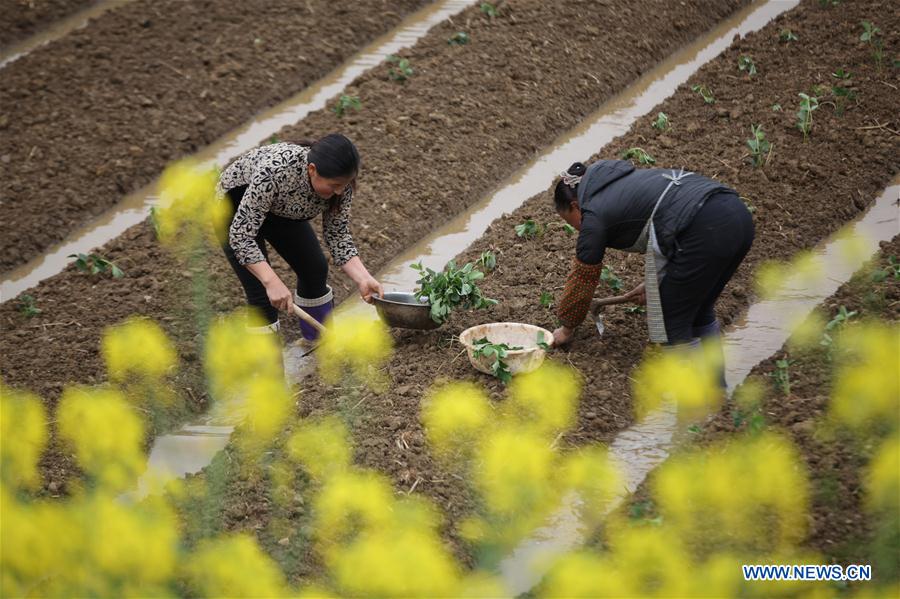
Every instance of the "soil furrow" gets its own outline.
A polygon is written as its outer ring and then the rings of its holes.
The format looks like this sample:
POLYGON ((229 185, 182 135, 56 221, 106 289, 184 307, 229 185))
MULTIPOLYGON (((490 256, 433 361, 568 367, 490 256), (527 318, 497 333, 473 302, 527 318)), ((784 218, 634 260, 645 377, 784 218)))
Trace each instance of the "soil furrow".
POLYGON ((31 35, 38 33, 40 29, 93 4, 95 0, 42 0, 38 2, 31 0, 11 0, 0 14, 0 48, 19 42, 31 35))
POLYGON ((126 194, 150 182, 169 161, 194 152, 269 107, 295 94, 333 69, 359 49, 397 24, 405 15, 426 4, 426 0, 368 0, 339 4, 318 0, 300 4, 287 0, 229 3, 138 0, 92 20, 89 25, 0 69, 0 128, 6 141, 0 155, 8 179, 0 196, 0 273, 32 259, 78 226, 117 203, 126 194))
MULTIPOLYGON (((490 19, 475 7, 439 26, 403 55, 409 57, 416 74, 404 84, 389 80, 386 67, 361 76, 347 92, 361 97, 363 109, 340 119, 329 110, 319 111, 278 135, 283 139, 312 136, 340 129, 358 143, 364 162, 354 220, 354 234, 368 267, 377 271, 398 251, 480 198, 538 149, 544 147, 639 74, 743 4, 741 0, 727 2, 696 0, 674 7, 662 2, 659 14, 651 16, 630 7, 624 0, 589 11, 593 3, 582 1, 551 4, 531 0, 504 4, 498 17, 490 19), (469 45, 449 46, 446 39, 462 28, 472 36, 469 45), (655 30, 649 41, 633 32, 655 30), (598 59, 610 70, 605 75, 596 68, 598 59), (607 27, 614 14, 622 27, 607 27)), ((27 292, 45 312, 29 320, 17 311, 17 301, 0 305, 0 318, 8 330, 0 343, 4 355, 3 376, 6 383, 35 389, 52 408, 65 382, 100 382, 105 377, 97 348, 102 329, 136 312, 161 321, 179 344, 185 380, 198 380, 197 343, 187 308, 191 272, 158 245, 147 222, 131 229, 98 251, 126 271, 123 279, 92 279, 71 268, 27 292)), ((240 290, 223 259, 216 254, 205 269, 214 279, 213 307, 220 311, 239 304, 240 290)), ((341 275, 332 278, 339 300, 350 292, 341 275)), ((202 405, 206 397, 194 387, 192 396, 202 405)), ((65 469, 56 469, 55 476, 65 479, 65 469)))

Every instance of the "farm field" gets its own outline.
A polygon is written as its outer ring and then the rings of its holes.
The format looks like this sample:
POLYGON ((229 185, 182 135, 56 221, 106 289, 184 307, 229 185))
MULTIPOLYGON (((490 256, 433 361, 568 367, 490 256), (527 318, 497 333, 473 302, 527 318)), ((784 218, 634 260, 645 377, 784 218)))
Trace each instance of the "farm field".
MULTIPOLYGON (((814 311, 815 342, 798 345, 798 335, 754 368, 731 400, 690 421, 678 390, 678 441, 643 479, 615 482, 606 452, 639 424, 649 342, 644 311, 628 305, 605 307, 601 335, 589 320, 577 328, 571 345, 546 350, 550 368, 504 381, 472 369, 458 335, 470 326, 496 322, 530 323, 553 332, 578 233, 563 226, 546 179, 472 241, 440 249, 485 272, 477 287, 497 305, 453 312, 436 330, 369 329, 350 282, 333 266, 327 280, 347 309, 331 323, 346 336, 339 351, 325 345, 303 361, 280 408, 261 400, 206 467, 136 507, 179 538, 177 551, 191 563, 152 580, 136 573, 120 586, 69 588, 146 590, 151 595, 277 594, 288 588, 323 594, 538 596, 767 595, 769 590, 739 578, 741 563, 875 564, 874 592, 887 592, 900 581, 890 462, 900 419, 890 415, 897 343, 883 353, 886 387, 854 387, 862 417, 834 416, 853 368, 872 368, 865 348, 898 336, 898 212, 881 223, 884 242, 869 264, 814 311), (724 510, 706 459, 743 453, 772 457, 773 482, 736 498, 733 517, 714 512, 702 526, 677 497, 724 510), (566 538, 554 560, 528 562, 528 533, 552 517, 571 492, 597 494, 577 509, 587 523, 577 542, 566 538), (480 440, 444 436, 434 411, 443 399, 456 398, 458 426, 477 411, 480 440), (329 377, 329 365, 381 344, 392 347, 353 375, 329 377), (246 559, 248 575, 224 587, 215 559, 246 559), (641 543, 673 548, 655 574, 645 569, 641 543), (704 476, 681 495, 665 484, 690 468, 704 476), (881 332, 861 337, 864 349, 845 349, 875 321, 881 332), (769 526, 741 528, 771 515, 769 526), (735 570, 717 579, 717 563, 735 570)), ((614 101, 665 58, 704 36, 718 36, 763 4, 739 0, 660 2, 650 12, 628 1, 474 3, 352 81, 336 98, 260 143, 305 139, 340 130, 360 148, 362 167, 353 205, 353 237, 370 272, 385 273, 426 238, 477 207, 578 127, 616 117, 614 101), (396 76, 401 58, 412 70, 396 76)), ((1 271, 21 266, 159 176, 166 164, 190 155, 332 71, 355 52, 428 3, 410 0, 343 3, 245 3, 237 12, 215 3, 133 1, 1 68, 0 127, 11 142, 3 156, 13 178, 0 201, 1 271)), ((754 245, 715 305, 725 328, 740 328, 749 308, 772 292, 776 263, 805 269, 808 253, 878 204, 897 208, 900 166, 900 14, 888 1, 802 1, 729 44, 611 142, 585 143, 581 162, 628 158, 637 165, 696 171, 734 188, 754 219, 754 245)), ((14 505, 21 522, 45 503, 76 507, 108 486, 122 493, 130 487, 72 449, 72 429, 58 409, 77 389, 119 389, 158 398, 133 408, 142 457, 158 438, 186 424, 203 429, 227 394, 211 364, 207 326, 243 304, 243 294, 219 249, 208 245, 173 251, 160 241, 156 214, 91 251, 122 271, 90 275, 74 263, 0 306, 0 375, 8 400, 16 389, 33 391, 50 425, 14 505), (114 372, 105 339, 109 327, 135 314, 157 323, 172 342, 174 365, 161 375, 159 396, 114 372)), ((642 256, 607 251, 598 297, 623 293, 644 280, 642 256)), ((4 549, 3 578, 17 585, 30 576, 4 549)), ((18 17, 22 36, 68 11, 61 6, 47 16, 18 17)), ((299 334, 296 318, 281 319, 290 364, 299 334)), ((11 539, 27 539, 25 528, 3 527, 11 539)), ((289 272, 284 260, 273 258, 276 272, 289 272)), ((797 596, 817 588, 797 584, 797 596)))

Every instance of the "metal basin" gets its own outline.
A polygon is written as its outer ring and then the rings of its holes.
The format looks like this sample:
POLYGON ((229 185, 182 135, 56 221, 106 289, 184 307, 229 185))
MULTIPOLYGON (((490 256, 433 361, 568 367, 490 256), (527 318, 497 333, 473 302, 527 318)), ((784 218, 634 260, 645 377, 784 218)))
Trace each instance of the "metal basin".
POLYGON ((382 298, 375 296, 374 301, 378 315, 385 323, 392 327, 425 330, 429 330, 441 326, 430 317, 430 305, 426 299, 416 299, 414 293, 404 292, 385 292, 382 298))

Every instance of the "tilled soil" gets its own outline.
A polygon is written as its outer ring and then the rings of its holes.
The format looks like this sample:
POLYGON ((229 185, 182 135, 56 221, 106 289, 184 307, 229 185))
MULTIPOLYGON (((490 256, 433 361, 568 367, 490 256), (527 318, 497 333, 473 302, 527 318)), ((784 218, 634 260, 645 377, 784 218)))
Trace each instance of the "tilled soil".
POLYGON ((0 69, 0 127, 5 141, 0 158, 7 179, 0 196, 0 273, 31 259, 77 227, 118 202, 126 194, 150 182, 168 162, 191 153, 248 120, 251 116, 293 95, 333 69, 359 49, 397 24, 405 15, 426 4, 425 0, 368 0, 340 3, 315 0, 299 4, 290 0, 234 2, 163 0, 138 0, 93 19, 89 25, 0 69))
MULTIPOLYGON (((364 163, 354 220, 354 234, 367 265, 375 272, 403 248, 475 201, 526 160, 653 64, 742 4, 696 0, 677 7, 662 4, 663 21, 652 29, 656 34, 648 41, 632 32, 648 30, 657 19, 629 7, 627 2, 602 7, 591 20, 586 18, 588 1, 549 4, 533 0, 504 4, 498 17, 490 20, 476 6, 433 30, 405 55, 409 57, 416 74, 404 84, 388 80, 386 68, 361 76, 348 92, 362 97, 363 109, 339 120, 330 110, 319 111, 278 135, 284 140, 341 129, 358 143, 364 163), (469 32, 472 41, 466 46, 448 46, 447 39, 461 28, 469 32), (611 70, 594 78, 583 73, 574 83, 572 73, 593 72, 599 59, 611 70), (619 28, 602 27, 614 16, 627 26, 619 28), (547 23, 568 23, 564 31, 547 23)), ((92 279, 71 268, 28 291, 45 312, 29 320, 17 311, 16 301, 0 305, 0 319, 10 332, 1 339, 4 381, 38 391, 52 408, 64 383, 104 379, 97 348, 102 328, 136 312, 167 323, 184 357, 183 370, 198 377, 196 341, 184 302, 188 299, 190 274, 183 265, 158 247, 146 223, 132 229, 98 251, 124 269, 126 279, 92 279)), ((216 254, 205 270, 214 278, 214 308, 222 310, 239 304, 241 291, 224 261, 216 254)), ((345 276, 331 277, 339 300, 348 295, 345 276)), ((198 405, 206 398, 197 393, 198 405)))
POLYGON ((94 0, 8 0, 0 13, 0 48, 10 45, 38 32, 40 29, 93 4, 94 0))
MULTIPOLYGON (((670 132, 657 134, 647 117, 599 153, 600 158, 617 158, 626 147, 641 146, 656 158, 658 166, 681 167, 714 176, 735 187, 754 207, 757 232, 754 248, 721 298, 717 312, 727 325, 753 301, 751 272, 765 259, 787 259, 801 249, 810 247, 864 210, 898 170, 898 137, 888 130, 897 128, 896 71, 876 70, 867 48, 858 43, 858 23, 869 14, 884 15, 884 31, 899 31, 900 15, 889 16, 882 1, 843 5, 839 14, 808 1, 765 28, 736 42, 651 113, 665 112, 674 124, 670 132), (808 142, 793 126, 797 93, 817 84, 830 84, 831 73, 840 67, 852 72, 857 101, 839 117, 824 97, 808 142), (765 168, 754 168, 745 153, 750 123, 761 123, 775 149, 765 168), (737 70, 737 58, 750 53, 761 72, 752 80, 737 70), (696 84, 711 85, 718 100, 709 106, 690 88, 696 84), (809 44, 782 45, 778 41, 779 31, 788 27, 809 44), (776 102, 785 106, 781 112, 771 111, 776 102)), ((494 400, 503 401, 502 384, 473 371, 451 336, 472 325, 492 321, 525 321, 552 329, 555 322, 553 312, 538 305, 541 290, 560 294, 574 251, 574 240, 560 229, 548 192, 531 197, 520 209, 494 223, 485 235, 459 255, 459 261, 473 260, 488 248, 498 254, 498 270, 485 278, 483 289, 502 303, 486 312, 457 314, 447 326, 429 333, 395 331, 396 351, 388 368, 393 384, 384 395, 363 392, 349 404, 344 392, 310 377, 302 382, 301 415, 352 410, 357 462, 390 475, 399 491, 414 489, 439 503, 451 523, 473 506, 464 488, 430 459, 419 420, 419 404, 424 393, 442 378, 473 379, 487 386, 494 400), (527 218, 558 224, 537 240, 518 239, 513 227, 527 218)), ((601 338, 589 323, 581 326, 570 350, 554 352, 554 359, 577 367, 585 382, 577 424, 565 440, 572 445, 608 440, 632 421, 629 374, 641 358, 647 341, 643 317, 618 307, 606 311, 606 331, 601 338)), ((272 514, 268 503, 243 503, 237 493, 227 507, 239 528, 264 529, 272 514)), ((625 279, 626 288, 640 281, 641 259, 611 251, 606 262, 625 279)), ((250 485, 246 492, 259 495, 258 485, 250 485)))

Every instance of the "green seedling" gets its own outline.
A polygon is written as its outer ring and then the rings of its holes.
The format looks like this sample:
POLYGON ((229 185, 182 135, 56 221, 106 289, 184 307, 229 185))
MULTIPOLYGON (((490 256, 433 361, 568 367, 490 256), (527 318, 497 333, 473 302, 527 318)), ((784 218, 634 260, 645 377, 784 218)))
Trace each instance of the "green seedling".
POLYGON ((571 225, 567 223, 565 224, 564 224, 562 228, 565 233, 570 236, 576 232, 576 228, 571 225))
POLYGON ((629 159, 633 158, 637 159, 640 164, 651 165, 655 163, 655 159, 644 150, 638 147, 633 147, 623 152, 622 157, 625 159, 629 159))
POLYGON ((839 5, 841 0, 819 0, 819 2, 820 6, 825 7, 832 7, 837 6, 839 5))
POLYGON ((42 312, 42 310, 36 306, 36 301, 34 297, 25 293, 19 297, 18 311, 28 318, 32 318, 42 312))
POLYGON ((625 307, 624 311, 629 314, 643 314, 647 312, 644 306, 629 306, 625 307))
POLYGON ((552 294, 546 291, 542 291, 540 297, 540 301, 539 299, 540 304, 543 308, 547 308, 551 307, 554 298, 552 294))
POLYGON ((487 271, 493 271, 496 267, 497 261, 496 256, 493 252, 489 251, 484 251, 478 259, 477 263, 487 271))
POLYGON ((894 255, 888 257, 888 266, 882 269, 875 270, 872 274, 872 281, 878 283, 882 283, 891 276, 895 281, 900 280, 900 263, 894 255))
POLYGON ((834 102, 835 114, 842 116, 846 108, 847 103, 856 100, 856 95, 854 91, 846 87, 839 85, 834 85, 831 89, 832 96, 834 97, 834 102))
POLYGON ((277 135, 273 134, 270 138, 269 140, 269 144, 275 144, 280 143, 280 139, 277 135))
POLYGON ((543 233, 541 226, 531 219, 527 219, 525 222, 515 226, 515 231, 518 236, 527 239, 531 239, 540 235, 543 233))
POLYGON ((872 23, 868 21, 862 21, 863 32, 860 36, 859 40, 869 44, 872 50, 873 57, 875 61, 877 69, 881 69, 883 58, 883 40, 880 29, 872 23))
POLYGON ((661 131, 664 131, 668 129, 670 124, 668 116, 664 112, 659 112, 656 118, 652 123, 652 127, 661 131))
POLYGON ((543 331, 538 331, 536 338, 536 346, 546 351, 550 349, 550 343, 546 341, 545 336, 543 331))
POLYGON ((612 291, 617 293, 622 290, 624 285, 622 281, 608 265, 602 267, 600 279, 607 284, 612 291))
POLYGON ((842 80, 846 80, 850 79, 853 75, 848 71, 843 70, 845 69, 838 69, 831 73, 832 77, 838 79, 842 80))
POLYGON ((150 223, 154 231, 156 238, 159 239, 160 235, 159 208, 156 206, 151 206, 149 210, 149 217, 150 223))
POLYGON ((793 33, 791 29, 785 28, 780 31, 779 38, 781 42, 786 42, 799 41, 797 35, 793 33))
POLYGON ((338 100, 336 105, 331 109, 338 117, 342 117, 347 112, 351 109, 356 110, 361 109, 361 102, 359 98, 355 96, 341 95, 338 100))
POLYGON ((791 386, 789 368, 792 362, 785 358, 783 359, 776 360, 775 365, 775 369, 772 374, 773 381, 777 389, 786 397, 790 395, 791 386))
POLYGON ((110 272, 114 278, 120 278, 124 276, 124 272, 120 268, 110 261, 95 253, 87 254, 79 253, 67 255, 70 258, 75 258, 75 266, 79 271, 95 275, 110 272))
POLYGON ((413 70, 408 59, 391 55, 387 57, 386 61, 394 66, 389 67, 388 76, 395 81, 404 82, 413 75, 413 70))
POLYGON ((708 86, 700 84, 696 84, 691 87, 692 91, 699 94, 703 99, 705 103, 710 104, 715 103, 715 99, 712 90, 708 86))
POLYGON ((813 122, 812 113, 818 109, 819 102, 817 97, 808 95, 802 92, 798 94, 801 99, 800 108, 797 113, 797 128, 803 133, 804 141, 806 141, 811 131, 813 122))
POLYGON ((779 104, 781 103, 774 103, 771 108, 773 112, 780 112, 783 110, 781 105, 779 104))
POLYGON ((477 269, 474 263, 467 263, 461 268, 457 268, 454 261, 450 261, 440 273, 425 267, 420 263, 412 264, 411 268, 417 271, 421 277, 416 281, 417 286, 416 299, 427 298, 431 306, 430 313, 431 319, 440 324, 446 321, 453 310, 470 308, 481 309, 498 304, 497 300, 486 298, 476 283, 484 277, 484 272, 477 269))
POLYGON ((498 16, 499 12, 497 8, 492 3, 486 2, 482 2, 480 5, 481 12, 491 18, 498 16))
POLYGON ((501 380, 504 384, 508 384, 512 378, 512 374, 504 360, 508 355, 508 351, 520 350, 524 347, 516 346, 509 346, 506 344, 493 344, 486 337, 473 341, 474 355, 477 357, 495 358, 491 366, 492 375, 501 380))
POLYGON ((756 66, 753 60, 750 56, 743 55, 739 57, 738 63, 738 67, 740 71, 746 71, 751 78, 756 75, 758 71, 756 66))
POLYGON ((448 45, 464 45, 469 43, 470 39, 469 35, 465 32, 460 31, 456 33, 448 39, 448 45))
POLYGON ((770 143, 766 140, 764 132, 761 125, 751 125, 751 130, 752 138, 746 140, 746 144, 750 150, 750 153, 755 167, 760 167, 766 162, 770 149, 770 143))
POLYGON ((741 197, 740 197, 747 209, 751 214, 756 212, 756 207, 754 206, 749 198, 741 197))
POLYGON ((833 339, 832 335, 846 324, 849 320, 858 315, 858 311, 848 311, 844 305, 841 305, 837 313, 825 326, 822 339, 819 344, 824 347, 831 347, 833 343, 833 339))

